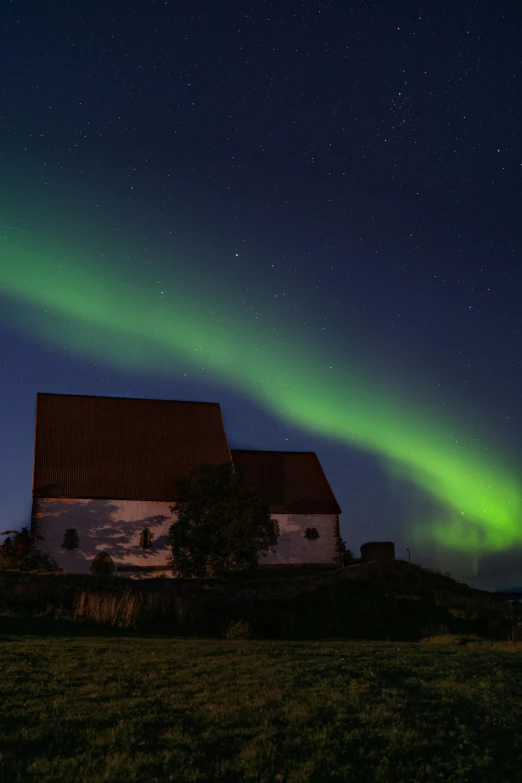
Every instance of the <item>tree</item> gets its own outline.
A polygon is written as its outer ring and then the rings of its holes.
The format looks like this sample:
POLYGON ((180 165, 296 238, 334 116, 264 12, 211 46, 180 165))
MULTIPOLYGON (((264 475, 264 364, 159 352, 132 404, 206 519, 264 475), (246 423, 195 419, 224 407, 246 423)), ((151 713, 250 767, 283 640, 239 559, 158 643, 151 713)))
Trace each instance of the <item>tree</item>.
POLYGON ((56 571, 60 570, 58 565, 50 555, 40 550, 37 546, 37 541, 44 539, 40 536, 32 536, 27 526, 24 526, 19 532, 15 532, 13 538, 7 537, 4 542, 0 547, 0 569, 8 570, 31 571, 56 571))
POLYGON ((347 546, 347 542, 341 538, 340 541, 340 547, 343 561, 343 565, 347 565, 353 563, 356 559, 354 554, 347 546))
POLYGON ((268 507, 247 488, 245 478, 235 473, 230 462, 218 466, 204 465, 195 469, 186 477, 178 480, 179 500, 171 510, 177 513, 177 519, 169 529, 168 539, 172 552, 169 564, 175 574, 182 577, 215 577, 223 575, 234 566, 246 563, 254 563, 256 553, 267 551, 275 542, 275 531, 268 507))

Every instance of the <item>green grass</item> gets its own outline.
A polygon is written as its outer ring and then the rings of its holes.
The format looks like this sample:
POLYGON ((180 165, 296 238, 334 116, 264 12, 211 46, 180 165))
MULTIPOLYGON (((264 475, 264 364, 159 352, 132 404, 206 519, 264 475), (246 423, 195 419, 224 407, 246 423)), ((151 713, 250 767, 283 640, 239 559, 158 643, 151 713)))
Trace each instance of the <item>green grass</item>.
POLYGON ((442 640, 445 644, 350 641, 274 642, 160 638, 57 623, 5 617, 0 625, 0 783, 68 783, 186 781, 247 781, 405 783, 420 781, 515 783, 522 780, 522 650, 519 645, 471 642, 457 646, 455 637, 442 640))

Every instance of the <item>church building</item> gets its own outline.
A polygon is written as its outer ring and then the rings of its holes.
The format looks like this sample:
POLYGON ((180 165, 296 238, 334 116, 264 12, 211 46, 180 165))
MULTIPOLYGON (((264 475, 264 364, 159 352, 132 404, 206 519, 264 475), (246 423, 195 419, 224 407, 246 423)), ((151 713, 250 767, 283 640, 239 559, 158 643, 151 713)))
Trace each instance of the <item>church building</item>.
POLYGON ((269 506, 278 541, 267 553, 258 553, 258 566, 315 564, 341 566, 339 515, 341 511, 315 453, 244 450, 230 450, 219 404, 211 403, 37 393, 33 477, 32 533, 41 536, 38 546, 51 554, 61 568, 72 573, 112 573, 137 578, 172 574, 167 564, 170 551, 166 542, 169 528, 176 518, 177 478, 185 475, 198 465, 231 463, 246 476, 249 488, 269 506))

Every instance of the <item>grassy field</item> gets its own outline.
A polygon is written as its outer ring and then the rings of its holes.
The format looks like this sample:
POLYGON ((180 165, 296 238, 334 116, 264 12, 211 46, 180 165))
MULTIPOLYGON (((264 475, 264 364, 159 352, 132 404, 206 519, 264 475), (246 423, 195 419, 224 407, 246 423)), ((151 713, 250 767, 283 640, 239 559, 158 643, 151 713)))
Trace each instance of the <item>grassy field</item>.
POLYGON ((274 642, 158 638, 100 629, 92 630, 44 620, 25 621, 0 617, 0 783, 67 783, 188 781, 284 781, 291 783, 330 781, 371 782, 456 781, 510 783, 522 780, 522 646, 478 641, 460 645, 447 638, 446 644, 348 641, 274 642))

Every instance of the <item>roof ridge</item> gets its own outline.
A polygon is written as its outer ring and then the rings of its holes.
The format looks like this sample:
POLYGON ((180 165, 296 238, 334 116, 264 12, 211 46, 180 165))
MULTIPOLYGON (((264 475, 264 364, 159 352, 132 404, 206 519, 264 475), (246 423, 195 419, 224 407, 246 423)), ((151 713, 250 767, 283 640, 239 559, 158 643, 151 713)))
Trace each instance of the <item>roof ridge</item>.
POLYGON ((78 394, 43 392, 37 392, 37 397, 59 397, 99 399, 130 400, 128 401, 159 402, 171 402, 204 405, 216 405, 220 406, 220 402, 189 400, 167 399, 160 398, 162 399, 135 397, 130 397, 107 395, 98 395, 78 394))
POLYGON ((240 449, 230 448, 231 452, 243 452, 254 453, 277 454, 312 454, 317 456, 317 453, 314 451, 286 450, 280 450, 246 449, 240 449))

